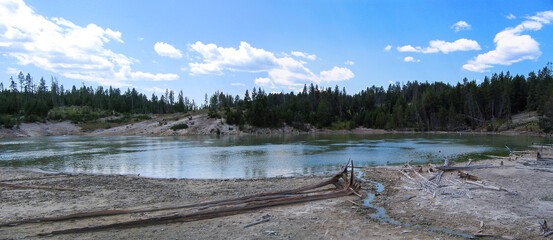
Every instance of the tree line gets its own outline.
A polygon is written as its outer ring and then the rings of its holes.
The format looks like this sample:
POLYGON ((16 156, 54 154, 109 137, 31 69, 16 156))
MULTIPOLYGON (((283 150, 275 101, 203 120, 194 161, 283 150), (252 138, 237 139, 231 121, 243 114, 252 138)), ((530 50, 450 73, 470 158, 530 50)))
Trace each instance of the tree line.
POLYGON ((508 72, 486 76, 481 83, 465 79, 455 85, 441 82, 408 82, 404 85, 392 84, 386 88, 373 86, 353 95, 347 94, 346 90, 338 87, 322 89, 315 85, 304 86, 303 91, 296 93, 267 93, 263 90, 254 88, 252 92, 246 91, 243 99, 218 92, 211 96, 209 104, 211 117, 222 115, 228 123, 240 125, 247 124, 259 127, 280 127, 285 124, 301 129, 307 124, 322 128, 349 129, 361 126, 369 128, 425 131, 434 130, 454 131, 475 129, 484 127, 489 131, 495 131, 500 123, 505 122, 517 113, 536 111, 541 115, 539 126, 548 133, 553 127, 553 81, 551 63, 537 72, 530 72, 527 77, 520 75, 513 76, 508 72))
POLYGON ((261 88, 246 91, 243 98, 217 91, 210 98, 206 93, 204 105, 198 107, 194 101, 184 96, 181 90, 176 97, 174 91, 168 90, 160 96, 153 94, 150 98, 134 89, 128 89, 124 92, 117 88, 99 86, 95 89, 85 86, 64 89, 55 78, 51 79, 49 88, 42 77, 36 84, 30 74, 19 73, 16 80, 10 77, 9 86, 5 87, 0 82, 0 124, 9 127, 19 121, 37 121, 45 119, 52 115, 52 109, 67 106, 81 106, 92 110, 101 110, 111 114, 119 113, 130 114, 161 114, 192 111, 207 108, 210 117, 221 117, 231 124, 273 128, 288 125, 303 130, 309 125, 321 128, 352 129, 360 126, 370 128, 425 131, 434 130, 444 130, 453 131, 475 129, 484 127, 491 131, 496 130, 498 123, 504 122, 510 119, 512 115, 524 112, 537 111, 540 116, 540 127, 547 132, 553 130, 553 87, 552 66, 550 62, 537 72, 530 72, 527 77, 520 75, 513 76, 508 72, 487 76, 479 83, 466 79, 454 85, 441 82, 428 83, 415 81, 404 84, 390 84, 387 88, 372 86, 354 94, 348 94, 344 88, 320 88, 316 85, 305 85, 302 91, 297 93, 267 93, 261 88))
POLYGON ((138 92, 135 88, 127 89, 124 93, 118 88, 99 86, 95 89, 83 85, 79 88, 73 86, 69 89, 65 89, 56 79, 52 77, 48 88, 43 77, 36 83, 30 74, 24 75, 21 71, 15 81, 12 76, 9 81, 9 86, 5 86, 0 82, 0 123, 7 127, 10 127, 19 122, 32 122, 45 120, 52 109, 68 106, 75 106, 86 107, 88 112, 102 111, 110 116, 116 113, 131 114, 164 114, 168 113, 193 111, 198 109, 194 100, 185 97, 181 90, 176 96, 174 91, 168 90, 159 97, 155 93, 149 98, 145 95, 138 92))

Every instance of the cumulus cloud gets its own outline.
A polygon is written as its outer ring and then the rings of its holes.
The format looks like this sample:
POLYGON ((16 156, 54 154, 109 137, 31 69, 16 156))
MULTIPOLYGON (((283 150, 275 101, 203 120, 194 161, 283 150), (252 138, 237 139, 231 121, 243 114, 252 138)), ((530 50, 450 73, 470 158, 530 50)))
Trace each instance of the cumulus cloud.
POLYGON ((10 75, 17 75, 20 71, 18 69, 10 67, 9 66, 6 70, 6 73, 10 75))
POLYGON ((256 78, 254 82, 255 82, 256 85, 261 86, 268 87, 266 86, 271 86, 272 84, 272 83, 271 79, 267 78, 256 78))
POLYGON ((508 28, 496 34, 494 41, 496 48, 493 50, 486 53, 480 54, 473 59, 469 60, 467 64, 463 65, 463 69, 475 72, 483 72, 495 65, 510 65, 525 60, 537 60, 542 54, 539 47, 539 43, 529 35, 523 35, 524 32, 540 30, 545 24, 550 24, 553 19, 553 11, 545 11, 543 12, 539 12, 534 16, 529 17, 520 24, 513 28, 508 28))
POLYGON ((165 89, 157 87, 153 86, 155 87, 146 87, 142 88, 142 90, 153 93, 163 93, 167 92, 165 91, 169 89, 165 89))
POLYGON ((353 65, 356 63, 352 62, 354 61, 348 60, 344 62, 344 64, 349 65, 353 65))
POLYGON ((399 52, 421 52, 420 47, 418 47, 418 49, 410 45, 406 45, 404 46, 398 46, 397 49, 399 52))
POLYGON ((296 51, 291 51, 291 54, 294 56, 304 58, 310 60, 316 60, 317 56, 314 54, 309 54, 304 52, 296 51))
POLYGON ((406 62, 420 62, 420 59, 415 59, 415 58, 411 56, 408 56, 403 59, 405 63, 406 62))
POLYGON ((510 20, 516 19, 516 16, 511 13, 512 14, 510 14, 507 16, 505 17, 510 20))
POLYGON ((469 30, 471 29, 471 25, 464 21, 460 21, 451 26, 451 28, 455 30, 455 32, 458 32, 464 30, 469 30))
POLYGON ((255 84, 262 86, 279 86, 286 87, 290 89, 297 89, 305 84, 314 82, 317 83, 341 80, 347 80, 353 78, 354 74, 349 69, 336 67, 330 70, 315 74, 305 66, 305 62, 293 58, 292 56, 303 58, 316 55, 311 55, 293 51, 291 56, 285 54, 281 57, 276 57, 274 53, 261 49, 253 47, 248 42, 241 42, 238 48, 228 48, 220 47, 214 44, 205 44, 199 41, 189 46, 190 51, 198 53, 203 62, 193 62, 189 63, 190 71, 191 75, 209 74, 216 75, 221 75, 226 71, 236 72, 267 73, 268 77, 260 78, 255 79, 255 84))
POLYGON ((429 46, 424 48, 418 46, 414 47, 410 45, 408 45, 397 47, 398 52, 409 52, 426 53, 424 54, 431 53, 436 53, 441 52, 447 54, 451 52, 462 51, 481 50, 480 45, 476 41, 462 38, 457 40, 453 42, 448 42, 441 40, 433 40, 429 42, 429 46))
POLYGON ((158 42, 154 45, 154 49, 155 51, 158 55, 173 58, 178 59, 182 58, 183 55, 181 51, 177 49, 173 46, 167 43, 162 42, 158 42))
POLYGON ((231 86, 240 86, 244 87, 247 86, 243 83, 231 83, 231 86))
POLYGON ((393 48, 392 47, 391 45, 387 45, 384 49, 385 51, 389 51, 393 48))
POLYGON ((48 18, 36 13, 21 0, 8 0, 0 2, 0 51, 11 57, 16 59, 19 65, 33 65, 37 67, 69 78, 96 82, 103 85, 126 86, 131 85, 125 81, 134 80, 175 80, 179 76, 175 74, 155 74, 140 72, 133 72, 130 67, 138 60, 114 52, 106 48, 105 44, 111 41, 124 43, 121 32, 107 28, 105 29, 92 23, 84 27, 77 25, 66 19, 55 17, 48 18))
POLYGON ((332 69, 327 71, 322 71, 320 72, 320 76, 322 81, 331 82, 338 81, 342 81, 350 79, 354 77, 354 74, 350 69, 337 67, 336 66, 332 69))

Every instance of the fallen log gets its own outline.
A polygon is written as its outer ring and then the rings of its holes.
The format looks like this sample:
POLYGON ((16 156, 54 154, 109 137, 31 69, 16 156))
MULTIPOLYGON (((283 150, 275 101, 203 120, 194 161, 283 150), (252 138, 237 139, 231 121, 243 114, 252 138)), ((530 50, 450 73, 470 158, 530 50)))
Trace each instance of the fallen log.
POLYGON ((504 188, 495 186, 481 184, 481 183, 470 181, 464 181, 467 183, 482 187, 482 188, 492 190, 500 191, 504 191, 511 194, 518 195, 518 193, 514 192, 512 192, 504 188))
POLYGON ((261 220, 245 225, 244 228, 245 228, 256 225, 262 223, 270 221, 270 217, 266 218, 265 218, 261 220))
POLYGON ((415 195, 411 196, 410 196, 403 199, 399 200, 399 202, 404 202, 416 197, 415 195))
POLYGON ((534 170, 540 171, 549 172, 553 173, 553 169, 549 168, 545 168, 531 167, 520 166, 516 166, 517 169, 521 169, 534 170))
POLYGON ((461 179, 476 181, 476 180, 480 180, 480 178, 476 176, 463 172, 459 170, 458 171, 458 177, 463 178, 461 179))
POLYGON ((486 164, 488 165, 482 165, 464 166, 447 166, 437 167, 437 169, 445 171, 462 170, 468 170, 477 169, 490 168, 509 167, 513 167, 514 165, 495 166, 490 164, 486 164))
POLYGON ((248 205, 235 207, 229 207, 186 214, 177 214, 166 216, 149 218, 131 221, 110 224, 60 230, 39 234, 36 236, 46 236, 63 234, 91 232, 117 228, 130 228, 147 226, 159 224, 164 224, 178 222, 188 222, 227 216, 238 214, 242 212, 262 208, 283 205, 333 198, 352 195, 354 191, 351 187, 343 190, 331 192, 323 194, 276 199, 248 205))

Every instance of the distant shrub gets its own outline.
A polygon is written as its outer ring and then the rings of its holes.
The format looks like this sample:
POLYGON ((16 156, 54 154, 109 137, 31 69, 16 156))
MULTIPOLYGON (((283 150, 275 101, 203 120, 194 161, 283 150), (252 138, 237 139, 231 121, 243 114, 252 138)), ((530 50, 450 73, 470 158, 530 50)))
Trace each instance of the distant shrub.
POLYGON ((108 116, 109 115, 106 111, 98 110, 94 110, 86 106, 71 106, 69 107, 61 107, 55 108, 49 111, 47 117, 50 120, 56 120, 58 121, 69 120, 74 123, 89 121, 108 116))
POLYGON ((553 201, 553 197, 549 196, 543 196, 539 198, 541 199, 539 200, 546 201, 553 201))
POLYGON ((218 112, 215 108, 209 108, 208 117, 211 118, 221 118, 220 114, 218 112))
POLYGON ((189 126, 185 123, 181 123, 183 124, 177 124, 172 126, 171 129, 175 131, 183 129, 187 129, 189 126))
POLYGON ((9 115, 0 115, 0 124, 2 125, 6 128, 11 128, 16 124, 16 120, 14 119, 9 115))
POLYGON ((150 120, 151 118, 150 116, 146 115, 138 115, 133 118, 136 120, 140 120, 138 121, 145 120, 150 120))

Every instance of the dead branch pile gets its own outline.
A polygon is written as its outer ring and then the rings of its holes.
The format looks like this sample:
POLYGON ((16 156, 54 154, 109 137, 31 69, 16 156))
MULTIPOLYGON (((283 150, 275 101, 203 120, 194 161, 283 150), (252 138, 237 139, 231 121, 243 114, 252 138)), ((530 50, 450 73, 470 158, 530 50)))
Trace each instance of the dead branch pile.
POLYGON ((515 168, 524 169, 541 171, 548 172, 552 172, 553 174, 553 158, 543 156, 542 150, 536 152, 536 158, 521 158, 516 160, 524 166, 518 166, 515 168))
MULTIPOLYGON (((430 164, 423 166, 415 166, 411 165, 411 161, 407 162, 399 171, 401 174, 400 179, 412 185, 416 185, 413 187, 404 187, 405 189, 412 190, 419 190, 431 194, 433 198, 441 196, 455 198, 465 195, 469 198, 472 198, 471 191, 478 189, 483 189, 500 191, 504 191, 510 194, 516 195, 518 194, 501 187, 494 186, 489 184, 485 184, 480 177, 461 171, 462 170, 469 170, 485 168, 502 167, 511 167, 509 166, 478 165, 470 166, 472 160, 469 161, 466 166, 450 166, 453 164, 446 158, 443 166, 437 166, 430 164), (442 184, 442 178, 445 173, 456 170, 458 179, 452 179, 450 178, 447 180, 449 184, 442 184), (424 176, 425 173, 432 174, 431 176, 424 176)), ((413 197, 412 195, 409 199, 413 197)))
POLYGON ((242 197, 175 206, 150 208, 144 209, 126 209, 106 210, 90 212, 83 212, 60 216, 51 216, 4 223, 0 223, 0 227, 7 227, 20 224, 48 222, 57 222, 71 220, 136 213, 157 212, 171 210, 179 210, 177 211, 151 217, 142 218, 137 220, 125 221, 101 225, 97 225, 59 230, 39 234, 36 236, 45 236, 61 234, 90 232, 110 229, 139 227, 177 222, 188 222, 233 215, 242 213, 257 209, 275 206, 327 199, 351 195, 362 196, 359 194, 360 186, 354 179, 354 169, 353 162, 349 162, 344 169, 333 177, 325 181, 311 185, 293 189, 275 192, 263 193, 242 197), (334 185, 335 189, 331 191, 324 189, 318 189, 329 185, 334 185), (351 170, 348 178, 348 169, 351 164, 351 170))

